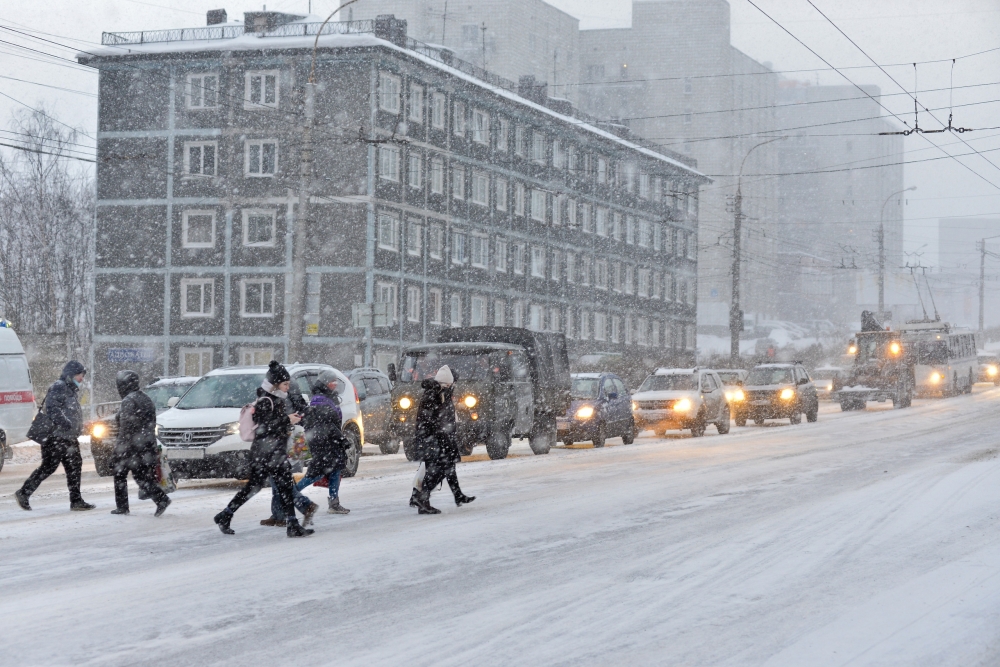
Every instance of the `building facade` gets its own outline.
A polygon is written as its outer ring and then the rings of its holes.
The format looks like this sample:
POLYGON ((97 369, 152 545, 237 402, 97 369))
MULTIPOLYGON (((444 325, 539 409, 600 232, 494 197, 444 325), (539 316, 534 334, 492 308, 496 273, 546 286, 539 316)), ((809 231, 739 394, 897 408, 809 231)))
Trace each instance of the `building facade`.
MULTIPOLYGON (((690 363, 693 357, 697 285, 698 187, 708 181, 693 165, 636 145, 570 116, 566 105, 492 76, 490 83, 465 73, 451 56, 406 37, 406 22, 388 19, 328 24, 317 49, 312 193, 306 243, 307 302, 303 361, 322 361, 342 367, 370 364, 387 365, 407 342, 433 341, 443 326, 502 324, 566 333, 572 356, 629 353, 690 363), (369 327, 351 317, 357 305, 382 303, 369 327)), ((305 225, 296 219, 303 96, 318 24, 307 18, 259 12, 242 22, 188 30, 105 35, 105 48, 80 60, 100 70, 94 358, 98 395, 111 394, 113 371, 129 365, 153 374, 200 374, 222 365, 259 363, 287 357, 293 237, 305 225)))

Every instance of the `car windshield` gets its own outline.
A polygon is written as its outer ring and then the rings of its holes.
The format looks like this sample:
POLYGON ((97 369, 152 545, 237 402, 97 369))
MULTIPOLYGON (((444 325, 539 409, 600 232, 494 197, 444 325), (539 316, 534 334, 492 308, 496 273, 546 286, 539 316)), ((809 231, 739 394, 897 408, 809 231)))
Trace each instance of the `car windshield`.
POLYGON ((697 390, 697 377, 693 374, 674 374, 670 375, 652 375, 646 378, 639 390, 640 392, 649 391, 692 391, 697 390))
POLYGON ((406 356, 403 360, 398 382, 403 383, 420 382, 426 379, 433 379, 439 369, 447 364, 456 380, 484 380, 490 371, 498 372, 491 364, 491 355, 480 351, 466 353, 445 351, 431 351, 406 356))
POLYGON ((262 374, 228 374, 202 377, 181 399, 176 407, 180 409, 230 408, 241 407, 255 400, 256 396, 256 390, 261 384, 264 378, 262 374))
POLYGON ((572 381, 571 397, 575 399, 595 399, 599 396, 600 378, 577 378, 572 381))
POLYGON ((190 384, 170 384, 168 385, 163 385, 148 387, 143 390, 152 400, 157 410, 165 409, 170 398, 183 396, 192 385, 190 384))
POLYGON ((779 368, 757 368, 750 371, 746 384, 752 386, 761 386, 785 384, 793 384, 792 373, 791 369, 779 368))
POLYGON ((725 385, 734 385, 740 381, 740 373, 733 371, 717 371, 717 373, 720 378, 725 385))

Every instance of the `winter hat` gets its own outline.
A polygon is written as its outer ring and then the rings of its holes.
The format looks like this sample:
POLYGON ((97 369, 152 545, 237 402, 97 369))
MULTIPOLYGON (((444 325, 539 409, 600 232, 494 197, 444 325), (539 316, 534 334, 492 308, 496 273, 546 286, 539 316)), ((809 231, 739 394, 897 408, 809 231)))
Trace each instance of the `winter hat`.
POLYGON ((454 382, 454 378, 451 370, 448 365, 443 365, 438 371, 434 379, 440 384, 444 386, 451 386, 454 382))
POLYGON ((86 370, 83 364, 75 360, 70 360, 64 367, 61 374, 61 378, 69 378, 79 374, 85 374, 86 370))
POLYGON ((123 370, 118 373, 116 377, 116 383, 119 394, 123 399, 130 394, 140 389, 140 377, 134 370, 123 370))
POLYGON ((270 384, 275 386, 291 379, 290 375, 285 367, 274 359, 269 364, 265 379, 270 384))

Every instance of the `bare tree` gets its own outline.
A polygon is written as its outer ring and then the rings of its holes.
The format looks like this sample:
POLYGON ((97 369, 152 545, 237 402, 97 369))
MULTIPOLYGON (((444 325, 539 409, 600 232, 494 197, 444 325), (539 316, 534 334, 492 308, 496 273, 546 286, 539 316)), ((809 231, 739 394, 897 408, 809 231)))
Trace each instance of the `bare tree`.
POLYGON ((93 173, 67 157, 79 140, 77 132, 63 128, 44 111, 14 113, 10 127, 26 150, 16 150, 7 158, 0 154, 0 314, 25 333, 66 334, 68 354, 88 347, 93 313, 92 295, 93 265, 90 250, 94 227, 95 195, 93 173))

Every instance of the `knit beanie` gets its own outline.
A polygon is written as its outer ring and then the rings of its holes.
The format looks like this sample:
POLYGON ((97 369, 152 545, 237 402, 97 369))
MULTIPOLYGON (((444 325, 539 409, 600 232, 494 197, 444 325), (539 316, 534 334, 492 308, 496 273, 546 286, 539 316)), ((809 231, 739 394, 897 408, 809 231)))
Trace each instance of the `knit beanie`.
POLYGON ((448 365, 443 365, 438 371, 434 379, 440 384, 444 386, 451 386, 454 382, 454 377, 448 365))
POLYGON ((283 382, 291 380, 290 375, 285 367, 275 360, 271 360, 268 366, 268 370, 266 374, 266 380, 272 385, 277 385, 283 382))

